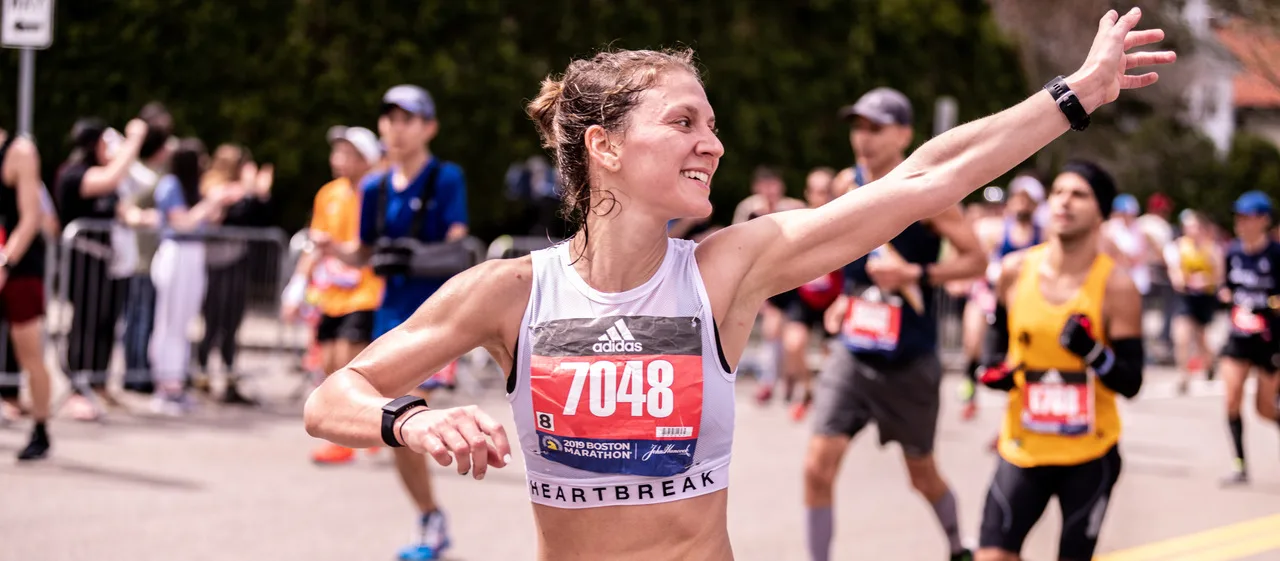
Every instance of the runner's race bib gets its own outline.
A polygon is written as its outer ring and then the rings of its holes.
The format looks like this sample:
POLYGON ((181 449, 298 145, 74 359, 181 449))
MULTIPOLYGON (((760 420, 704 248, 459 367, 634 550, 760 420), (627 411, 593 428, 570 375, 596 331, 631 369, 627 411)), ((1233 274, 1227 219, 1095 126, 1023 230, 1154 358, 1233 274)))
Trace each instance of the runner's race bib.
POLYGON ((842 331, 845 342, 855 350, 887 353, 896 350, 900 336, 902 312, 901 303, 896 301, 889 302, 881 300, 855 296, 851 296, 842 331))
POLYGON ((594 319, 569 319, 549 321, 534 328, 532 337, 531 386, 534 426, 539 438, 539 454, 552 461, 589 472, 664 477, 686 472, 693 462, 702 414, 703 390, 701 321, 694 317, 614 316, 594 319))
POLYGON ((1263 316, 1256 314, 1245 308, 1234 306, 1231 311, 1231 320, 1233 331, 1238 334, 1249 335, 1265 334, 1267 330, 1267 324, 1266 320, 1263 316))
POLYGON ((1022 425, 1025 430, 1035 433, 1062 436, 1081 436, 1093 433, 1095 415, 1093 378, 1085 372, 1061 372, 1057 370, 1043 371, 1026 371, 1021 416, 1022 425))

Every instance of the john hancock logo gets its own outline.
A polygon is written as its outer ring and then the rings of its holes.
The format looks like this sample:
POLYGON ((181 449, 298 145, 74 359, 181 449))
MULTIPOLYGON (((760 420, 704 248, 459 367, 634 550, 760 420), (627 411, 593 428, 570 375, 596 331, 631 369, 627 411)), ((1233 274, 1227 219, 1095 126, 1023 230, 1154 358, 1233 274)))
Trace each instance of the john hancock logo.
POLYGON ((644 454, 641 461, 648 461, 654 455, 678 455, 687 457, 691 456, 690 449, 690 445, 686 444, 684 448, 678 448, 673 444, 668 444, 664 445, 652 445, 649 451, 644 454))

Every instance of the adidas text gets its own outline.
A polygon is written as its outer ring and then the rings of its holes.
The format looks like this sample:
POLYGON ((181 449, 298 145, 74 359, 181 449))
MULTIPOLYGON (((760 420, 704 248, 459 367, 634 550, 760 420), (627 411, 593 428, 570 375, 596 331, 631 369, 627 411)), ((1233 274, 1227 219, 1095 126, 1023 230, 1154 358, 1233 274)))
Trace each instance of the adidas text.
POLYGON ((595 352, 601 353, 618 352, 642 352, 643 348, 641 343, 633 341, 608 341, 595 343, 591 349, 595 352))

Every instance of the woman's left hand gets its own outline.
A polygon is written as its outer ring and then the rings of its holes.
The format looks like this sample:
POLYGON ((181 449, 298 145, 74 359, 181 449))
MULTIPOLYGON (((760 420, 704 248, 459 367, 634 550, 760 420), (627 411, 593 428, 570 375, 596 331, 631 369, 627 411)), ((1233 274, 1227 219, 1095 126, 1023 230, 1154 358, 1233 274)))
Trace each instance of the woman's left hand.
POLYGON ((1141 10, 1135 7, 1122 17, 1114 9, 1101 18, 1098 32, 1086 60, 1080 69, 1066 80, 1078 94, 1086 111, 1091 113, 1100 106, 1115 101, 1121 90, 1141 88, 1155 84, 1160 76, 1155 72, 1133 75, 1125 74, 1128 70, 1138 67, 1174 63, 1177 55, 1171 51, 1139 52, 1127 53, 1130 49, 1158 42, 1165 37, 1163 30, 1157 29, 1134 31, 1141 18, 1141 10))

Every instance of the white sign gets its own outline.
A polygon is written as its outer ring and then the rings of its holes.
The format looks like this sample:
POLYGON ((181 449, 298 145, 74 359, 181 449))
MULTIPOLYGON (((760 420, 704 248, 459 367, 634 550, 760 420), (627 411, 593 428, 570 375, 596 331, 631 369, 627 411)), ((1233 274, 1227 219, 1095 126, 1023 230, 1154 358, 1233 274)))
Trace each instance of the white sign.
POLYGON ((51 45, 53 40, 53 26, 54 0, 0 0, 0 44, 7 48, 45 49, 51 45))

